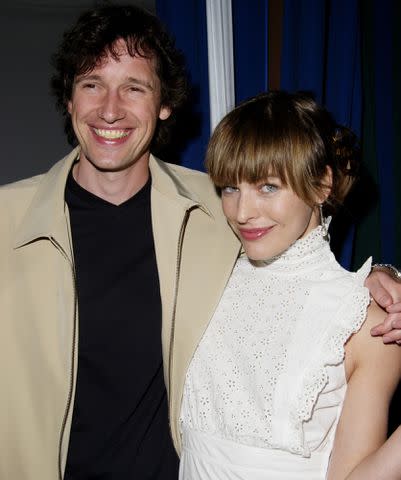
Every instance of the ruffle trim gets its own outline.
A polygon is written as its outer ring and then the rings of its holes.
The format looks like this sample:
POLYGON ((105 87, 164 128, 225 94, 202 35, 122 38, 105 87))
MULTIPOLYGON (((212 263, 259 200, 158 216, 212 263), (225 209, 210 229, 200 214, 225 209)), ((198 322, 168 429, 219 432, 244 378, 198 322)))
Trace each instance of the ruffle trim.
POLYGON ((343 361, 345 354, 344 346, 351 335, 360 329, 366 318, 366 310, 370 302, 369 292, 363 284, 371 269, 371 257, 358 271, 353 274, 354 278, 355 291, 351 291, 345 298, 341 308, 333 317, 326 335, 325 334, 313 359, 318 363, 308 367, 298 391, 301 394, 295 397, 295 403, 290 408, 290 429, 293 433, 294 444, 289 446, 292 452, 308 457, 311 453, 304 439, 303 424, 312 418, 314 408, 319 396, 329 381, 327 367, 338 365, 343 361))

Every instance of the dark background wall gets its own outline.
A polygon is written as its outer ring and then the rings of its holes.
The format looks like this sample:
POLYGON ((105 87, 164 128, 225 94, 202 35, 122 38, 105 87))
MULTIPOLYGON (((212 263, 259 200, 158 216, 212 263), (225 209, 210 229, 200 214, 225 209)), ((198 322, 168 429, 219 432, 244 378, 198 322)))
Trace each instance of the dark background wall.
MULTIPOLYGON (((82 11, 94 5, 94 1, 84 0, 1 0, 0 29, 0 104, 1 108, 0 133, 1 145, 0 184, 2 184, 44 172, 71 149, 64 138, 62 120, 54 106, 54 101, 50 94, 49 81, 51 73, 50 58, 61 38, 63 31, 71 25, 82 11)), ((137 0, 132 3, 154 10, 154 0, 141 1, 137 0)))

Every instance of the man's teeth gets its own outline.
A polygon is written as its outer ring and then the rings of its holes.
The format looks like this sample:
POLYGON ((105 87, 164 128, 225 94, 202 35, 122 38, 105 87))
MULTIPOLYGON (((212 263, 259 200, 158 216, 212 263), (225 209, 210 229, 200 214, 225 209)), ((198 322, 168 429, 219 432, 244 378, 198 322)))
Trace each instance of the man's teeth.
POLYGON ((118 139, 124 137, 128 135, 128 132, 124 130, 116 130, 100 129, 94 128, 94 130, 97 135, 107 139, 118 139))

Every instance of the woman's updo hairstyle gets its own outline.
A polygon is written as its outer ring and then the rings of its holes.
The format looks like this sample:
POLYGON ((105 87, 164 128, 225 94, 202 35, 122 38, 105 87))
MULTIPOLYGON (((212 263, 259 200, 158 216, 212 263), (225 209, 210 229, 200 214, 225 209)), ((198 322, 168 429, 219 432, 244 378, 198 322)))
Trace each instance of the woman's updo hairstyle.
POLYGON ((324 206, 332 211, 343 202, 357 175, 359 163, 359 150, 356 137, 350 130, 336 124, 330 114, 306 93, 289 93, 280 91, 261 94, 246 101, 225 116, 217 126, 209 142, 206 157, 206 168, 212 180, 219 189, 225 186, 234 186, 243 181, 255 184, 265 181, 269 176, 279 177, 283 184, 290 187, 305 203, 314 206, 324 190, 330 190, 324 206), (326 184, 328 166, 332 172, 332 185, 326 184))

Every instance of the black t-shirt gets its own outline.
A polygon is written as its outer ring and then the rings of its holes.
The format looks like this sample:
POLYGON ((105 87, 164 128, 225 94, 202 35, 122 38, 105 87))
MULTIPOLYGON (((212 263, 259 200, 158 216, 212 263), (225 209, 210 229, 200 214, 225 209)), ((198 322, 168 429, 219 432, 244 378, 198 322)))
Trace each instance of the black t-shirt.
POLYGON ((65 478, 77 480, 143 480, 176 480, 178 475, 178 460, 169 434, 167 400, 163 376, 161 336, 161 304, 151 220, 150 198, 151 180, 136 195, 117 207, 81 188, 70 175, 67 182, 65 196, 70 213, 79 309, 78 373, 72 424, 65 478))

